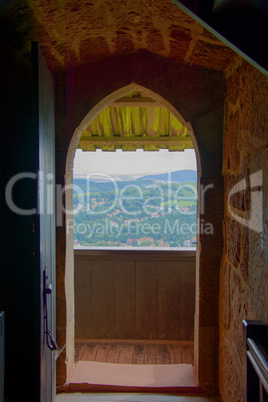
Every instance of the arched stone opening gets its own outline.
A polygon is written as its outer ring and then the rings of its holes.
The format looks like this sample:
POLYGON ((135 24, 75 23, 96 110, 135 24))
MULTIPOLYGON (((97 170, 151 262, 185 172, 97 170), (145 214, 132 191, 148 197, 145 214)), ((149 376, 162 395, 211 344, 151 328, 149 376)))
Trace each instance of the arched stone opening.
MULTIPOLYGON (((71 184, 72 178, 73 157, 82 131, 101 110, 112 102, 134 90, 140 90, 170 109, 175 116, 186 125, 192 136, 197 156, 199 183, 198 191, 200 195, 198 208, 200 213, 199 230, 197 273, 195 332, 195 367, 200 387, 209 391, 217 391, 218 337, 218 284, 220 264, 222 249, 222 236, 221 232, 223 209, 221 166, 223 119, 223 78, 221 74, 205 70, 192 69, 151 54, 143 53, 109 59, 108 64, 116 71, 115 80, 105 80, 106 88, 99 80, 99 92, 95 81, 92 88, 93 81, 89 80, 80 91, 80 99, 78 93, 72 93, 72 100, 70 104, 74 105, 76 101, 84 107, 74 109, 74 116, 68 113, 72 124, 66 130, 69 143, 66 166, 65 184, 71 184), (206 222, 213 227, 213 234, 205 229, 206 222), (79 124, 73 136, 71 132, 76 120, 79 124), (91 94, 90 101, 83 103, 86 98, 87 91, 91 94), (208 189, 212 194, 207 197, 208 189), (87 113, 82 114, 87 106, 87 113), (77 115, 81 117, 80 122, 77 115)), ((64 301, 66 308, 66 347, 67 381, 73 366, 74 358, 73 354, 74 322, 72 247, 70 240, 72 236, 71 231, 66 238, 66 248, 64 273, 65 285, 64 301)), ((102 72, 107 69, 107 62, 101 61, 92 66, 86 66, 70 74, 72 80, 79 88, 79 83, 86 72, 94 70, 100 80, 102 72)), ((72 198, 66 191, 66 207, 70 210, 70 202, 72 198)))
MULTIPOLYGON (((66 164, 66 185, 71 188, 73 181, 73 165, 75 154, 81 135, 91 122, 102 110, 113 102, 135 91, 141 92, 153 99, 171 111, 174 116, 187 128, 195 148, 197 163, 197 169, 199 173, 201 171, 199 151, 197 146, 196 141, 191 124, 185 122, 179 112, 163 98, 148 89, 134 83, 129 85, 116 91, 109 95, 90 110, 81 123, 76 129, 73 136, 69 147, 66 164)), ((68 220, 73 219, 72 212, 72 191, 66 190, 66 202, 67 210, 71 212, 66 217, 66 228, 71 229, 66 231, 66 269, 65 273, 66 277, 73 277, 74 273, 74 263, 73 236, 72 225, 68 225, 68 220)), ((66 352, 68 357, 68 362, 67 381, 68 383, 68 374, 72 372, 74 347, 74 331, 72 327, 66 335, 66 342, 67 348, 66 352)), ((73 305, 74 301, 74 297, 72 285, 71 283, 64 283, 67 286, 66 293, 70 295, 66 302, 67 322, 74 322, 74 314, 75 309, 73 305)), ((198 182, 198 193, 200 192, 199 187, 199 179, 198 182)), ((197 259, 197 267, 198 265, 198 257, 197 259)))

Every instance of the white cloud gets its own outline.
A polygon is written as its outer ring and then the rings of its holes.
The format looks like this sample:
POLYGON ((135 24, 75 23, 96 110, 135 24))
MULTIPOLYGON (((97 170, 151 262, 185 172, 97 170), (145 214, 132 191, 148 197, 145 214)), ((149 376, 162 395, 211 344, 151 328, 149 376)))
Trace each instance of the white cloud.
POLYGON ((103 173, 115 175, 132 175, 155 174, 186 169, 196 170, 196 158, 194 150, 186 150, 183 152, 170 152, 167 150, 161 150, 158 152, 144 152, 141 148, 135 152, 125 152, 118 150, 115 152, 102 152, 100 149, 95 152, 85 152, 77 149, 74 162, 74 175, 80 175, 88 173, 103 173))

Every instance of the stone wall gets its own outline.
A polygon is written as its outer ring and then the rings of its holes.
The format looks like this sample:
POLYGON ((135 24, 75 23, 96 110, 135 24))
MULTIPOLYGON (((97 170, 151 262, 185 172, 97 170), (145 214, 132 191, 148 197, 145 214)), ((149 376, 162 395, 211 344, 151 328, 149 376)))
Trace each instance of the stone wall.
POLYGON ((268 215, 267 205, 268 197, 268 134, 265 130, 268 122, 267 92, 268 86, 268 78, 246 62, 239 59, 236 64, 226 72, 226 96, 223 168, 225 199, 225 215, 223 228, 224 246, 220 282, 220 362, 219 372, 220 390, 223 401, 242 401, 243 373, 243 363, 244 353, 242 331, 242 319, 249 319, 268 320, 268 215), (237 182, 241 184, 240 188, 233 189, 237 182), (246 219, 243 224, 242 218, 246 219))

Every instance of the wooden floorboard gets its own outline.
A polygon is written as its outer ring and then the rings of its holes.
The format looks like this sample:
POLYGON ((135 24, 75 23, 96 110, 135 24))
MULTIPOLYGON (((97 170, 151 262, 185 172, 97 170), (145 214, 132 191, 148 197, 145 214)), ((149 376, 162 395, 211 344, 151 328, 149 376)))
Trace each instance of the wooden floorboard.
POLYGON ((145 364, 156 364, 156 348, 155 343, 151 342, 146 342, 145 345, 145 364))
POLYGON ((168 344, 158 343, 156 345, 156 363, 159 364, 171 364, 170 354, 169 351, 168 344))
POLYGON ((134 346, 133 358, 132 363, 135 364, 144 364, 145 356, 145 348, 144 343, 135 343, 134 346))
POLYGON ((106 362, 109 363, 117 363, 119 362, 119 358, 121 346, 121 342, 116 342, 118 343, 110 343, 110 346, 106 362))
POLYGON ((132 342, 122 342, 121 345, 120 353, 119 358, 119 363, 122 364, 131 364, 133 361, 133 357, 134 343, 132 342))
POLYGON ((152 340, 148 341, 132 340, 127 341, 123 340, 76 340, 75 347, 75 361, 77 362, 81 360, 87 361, 127 364, 194 364, 193 342, 187 341, 157 341, 152 340))
POLYGON ((84 351, 82 355, 81 360, 90 361, 95 361, 96 356, 97 354, 99 343, 97 342, 85 342, 85 344, 84 351))
POLYGON ((100 344, 99 344, 95 359, 94 361, 99 362, 106 362, 107 360, 109 349, 110 345, 109 342, 100 342, 100 344))
POLYGON ((181 364, 183 363, 181 351, 181 347, 178 346, 178 345, 171 343, 167 346, 169 346, 170 360, 171 364, 181 364))
POLYGON ((184 345, 182 345, 181 348, 182 357, 183 363, 189 364, 193 361, 193 357, 191 348, 184 345))
POLYGON ((77 343, 76 341, 75 350, 75 361, 77 361, 82 360, 82 356, 84 352, 85 346, 85 342, 83 341, 78 341, 77 343))

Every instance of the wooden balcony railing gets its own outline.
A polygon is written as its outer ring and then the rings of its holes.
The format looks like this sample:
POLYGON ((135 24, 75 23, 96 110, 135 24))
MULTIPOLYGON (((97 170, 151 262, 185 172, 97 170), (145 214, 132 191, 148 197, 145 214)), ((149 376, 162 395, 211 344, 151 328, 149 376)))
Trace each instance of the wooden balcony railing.
POLYGON ((261 321, 243 320, 245 351, 246 349, 244 367, 244 402, 268 402, 268 325, 261 321))
POLYGON ((132 339, 193 340, 194 330, 195 288, 195 250, 179 251, 95 250, 80 249, 74 251, 75 322, 75 339, 132 339))

